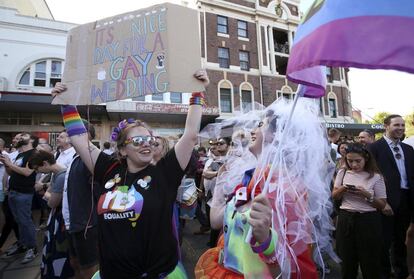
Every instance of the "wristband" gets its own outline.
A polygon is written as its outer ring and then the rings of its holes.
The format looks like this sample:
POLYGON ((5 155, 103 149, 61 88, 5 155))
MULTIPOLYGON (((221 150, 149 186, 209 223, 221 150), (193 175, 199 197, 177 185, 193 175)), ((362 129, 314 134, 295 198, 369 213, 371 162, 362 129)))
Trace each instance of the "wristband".
POLYGON ((202 92, 194 92, 193 91, 192 96, 189 101, 189 104, 192 105, 198 105, 205 106, 205 102, 204 93, 202 92))
POLYGON ((271 230, 271 241, 267 249, 263 251, 263 252, 259 254, 260 258, 267 264, 273 264, 277 263, 276 250, 275 251, 276 243, 278 238, 277 233, 273 230, 271 230))
POLYGON ((63 118, 64 125, 66 129, 66 131, 69 136, 69 137, 82 134, 87 133, 87 131, 79 114, 77 110, 76 106, 68 105, 63 105, 62 107, 61 105, 61 110, 63 118))
POLYGON ((253 237, 251 238, 250 243, 252 249, 254 253, 262 253, 268 249, 269 248, 272 241, 272 233, 270 232, 269 236, 262 244, 258 245, 256 239, 253 237))

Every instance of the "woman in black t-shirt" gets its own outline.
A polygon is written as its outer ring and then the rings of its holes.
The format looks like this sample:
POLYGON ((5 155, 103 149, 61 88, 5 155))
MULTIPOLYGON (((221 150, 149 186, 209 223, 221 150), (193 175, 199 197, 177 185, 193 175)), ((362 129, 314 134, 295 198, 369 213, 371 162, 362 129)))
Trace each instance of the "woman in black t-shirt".
MULTIPOLYGON (((173 149, 164 156, 155 166, 151 164, 153 157, 153 147, 155 140, 150 129, 142 122, 131 119, 121 121, 112 134, 112 138, 116 141, 121 159, 117 160, 106 155, 89 142, 86 131, 74 106, 62 106, 62 112, 66 129, 76 150, 90 171, 94 173, 94 179, 101 185, 93 189, 97 205, 100 257, 100 278, 187 278, 183 269, 178 263, 177 243, 172 230, 172 212, 177 190, 191 156, 192 150, 196 142, 199 129, 204 101, 204 95, 200 92, 194 92, 191 98, 184 133, 173 149)), ((195 78, 207 85, 209 81, 205 70, 195 72, 195 78)), ((65 85, 57 84, 51 93, 56 95, 66 90, 65 85)))

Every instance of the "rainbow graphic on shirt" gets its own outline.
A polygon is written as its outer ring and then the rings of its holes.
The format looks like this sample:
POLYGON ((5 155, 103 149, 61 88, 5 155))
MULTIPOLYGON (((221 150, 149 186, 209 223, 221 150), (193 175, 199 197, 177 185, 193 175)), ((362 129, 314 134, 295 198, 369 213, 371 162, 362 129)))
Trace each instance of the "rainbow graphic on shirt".
POLYGON ((127 219, 131 221, 132 228, 136 226, 136 222, 140 216, 143 206, 143 198, 141 194, 136 191, 134 187, 128 188, 130 187, 126 186, 117 186, 114 190, 106 192, 106 193, 100 196, 97 207, 97 211, 98 215, 102 215, 105 220, 111 221, 123 219, 127 219))

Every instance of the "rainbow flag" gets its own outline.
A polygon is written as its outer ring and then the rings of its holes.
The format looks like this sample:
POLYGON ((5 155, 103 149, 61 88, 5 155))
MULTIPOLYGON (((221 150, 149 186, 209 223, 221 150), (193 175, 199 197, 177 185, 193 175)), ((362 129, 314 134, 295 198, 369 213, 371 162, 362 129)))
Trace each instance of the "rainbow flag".
POLYGON ((288 79, 296 83, 306 85, 306 97, 320 97, 325 94, 326 78, 325 67, 320 65, 336 67, 351 67, 371 69, 392 69, 414 73, 414 0, 316 0, 303 18, 296 32, 288 64, 287 73, 288 79))

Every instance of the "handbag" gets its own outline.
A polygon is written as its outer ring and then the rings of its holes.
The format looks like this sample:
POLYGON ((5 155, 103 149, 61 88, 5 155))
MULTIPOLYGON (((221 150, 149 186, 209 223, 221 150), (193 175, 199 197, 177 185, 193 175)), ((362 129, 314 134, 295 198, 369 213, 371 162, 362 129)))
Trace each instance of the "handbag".
POLYGON ((181 184, 178 188, 176 201, 179 203, 180 211, 180 219, 194 219, 197 206, 198 191, 199 191, 193 178, 188 178, 184 177, 181 184))

